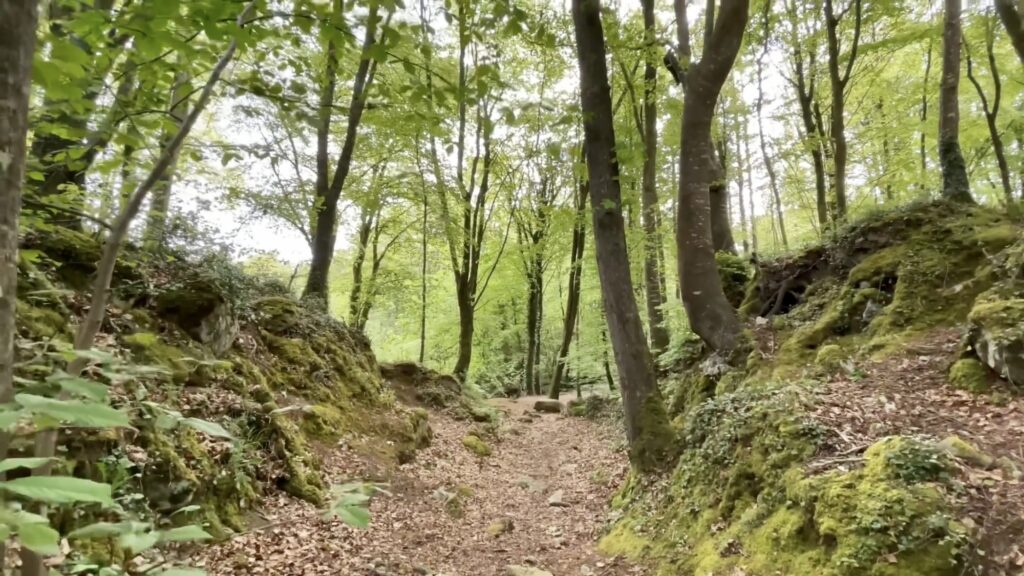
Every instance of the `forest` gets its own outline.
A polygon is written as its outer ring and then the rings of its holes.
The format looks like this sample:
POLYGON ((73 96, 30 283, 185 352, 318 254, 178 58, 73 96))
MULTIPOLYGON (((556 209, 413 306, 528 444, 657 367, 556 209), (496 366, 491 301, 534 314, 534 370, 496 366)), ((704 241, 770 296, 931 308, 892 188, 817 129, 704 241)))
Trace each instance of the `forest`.
POLYGON ((3 575, 189 576, 212 575, 522 576, 737 575, 909 576, 1024 575, 1024 3, 1016 0, 374 0, 0 0, 0 561, 3 575))

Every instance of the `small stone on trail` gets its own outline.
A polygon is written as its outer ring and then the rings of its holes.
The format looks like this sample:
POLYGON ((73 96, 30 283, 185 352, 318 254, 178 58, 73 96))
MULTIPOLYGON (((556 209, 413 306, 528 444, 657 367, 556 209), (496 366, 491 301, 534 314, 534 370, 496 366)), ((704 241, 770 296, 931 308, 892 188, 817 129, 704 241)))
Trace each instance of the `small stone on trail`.
POLYGON ((511 532, 514 528, 514 524, 512 520, 507 518, 503 518, 490 524, 487 529, 487 533, 496 538, 506 533, 511 532))
POLYGON ((954 435, 948 437, 939 443, 937 446, 951 456, 961 460, 971 465, 985 469, 991 468, 994 463, 994 458, 979 449, 973 445, 954 435))
POLYGON ((538 412, 555 413, 561 413, 563 410, 563 404, 557 400, 552 400, 538 400, 534 405, 534 410, 538 412))
POLYGON ((549 506, 556 507, 567 507, 570 505, 564 501, 564 494, 563 490, 557 490, 548 497, 547 502, 549 506))
POLYGON ((554 576, 551 572, 532 567, 517 565, 508 565, 506 572, 507 576, 554 576))

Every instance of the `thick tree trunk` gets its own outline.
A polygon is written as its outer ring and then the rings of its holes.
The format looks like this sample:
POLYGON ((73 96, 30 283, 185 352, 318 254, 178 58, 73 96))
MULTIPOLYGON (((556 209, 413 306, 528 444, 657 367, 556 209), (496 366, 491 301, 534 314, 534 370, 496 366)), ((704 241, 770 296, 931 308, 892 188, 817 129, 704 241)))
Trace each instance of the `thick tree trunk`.
POLYGON ((540 313, 540 291, 539 280, 537 276, 536 261, 533 257, 529 263, 526 277, 528 297, 527 314, 527 349, 524 369, 525 387, 527 395, 539 394, 539 383, 537 379, 537 367, 539 360, 537 356, 538 342, 538 328, 540 313))
POLYGON ((467 288, 458 288, 457 293, 457 300, 460 321, 459 326, 458 353, 453 373, 459 380, 465 384, 472 356, 472 348, 475 326, 474 302, 467 288))
POLYGON ((559 397, 563 377, 566 367, 566 359, 570 349, 574 329, 578 323, 579 309, 581 290, 582 267, 586 235, 586 206, 589 194, 588 182, 582 178, 578 185, 575 201, 576 217, 573 230, 566 310, 563 325, 562 339, 556 360, 554 372, 548 393, 550 398, 555 399, 559 397))
POLYGON ((715 247, 712 243, 712 212, 709 191, 715 177, 711 170, 714 152, 711 136, 712 119, 718 97, 738 53, 748 17, 749 0, 723 0, 714 33, 705 45, 702 60, 689 68, 682 123, 680 161, 680 183, 677 207, 677 252, 682 299, 692 328, 710 348, 727 357, 736 349, 741 333, 741 326, 735 311, 724 295, 715 258, 715 247))
POLYGON ((662 468, 670 455, 672 434, 656 380, 654 368, 632 287, 623 216, 618 162, 615 155, 615 137, 603 31, 598 0, 572 0, 572 11, 580 75, 580 88, 598 270, 613 349, 620 379, 631 462, 642 472, 662 468))
POLYGON ((374 232, 375 222, 378 216, 376 207, 362 207, 360 211, 360 220, 357 232, 355 251, 352 266, 352 284, 349 299, 349 324, 361 331, 360 320, 363 315, 364 281, 363 269, 372 233, 374 232))
POLYGON ((958 93, 960 73, 961 31, 961 0, 944 0, 943 65, 943 73, 940 94, 939 154, 943 178, 942 196, 960 202, 973 202, 970 192, 965 163, 959 143, 959 116, 958 93))
POLYGON ((1024 6, 1019 7, 1014 5, 1014 0, 995 0, 995 7, 1005 27, 1017 54, 1022 64, 1024 64, 1024 14, 1024 6))
POLYGON ((654 0, 642 0, 645 31, 645 57, 643 111, 644 164, 643 168, 641 202, 645 242, 644 259, 644 281, 651 346, 655 357, 664 352, 669 343, 669 335, 664 323, 662 306, 666 300, 662 287, 664 283, 664 272, 660 265, 660 254, 662 239, 659 224, 659 213, 660 207, 657 190, 657 147, 658 143, 657 120, 657 72, 660 58, 657 53, 654 0))
MULTIPOLYGON (((38 17, 38 2, 34 0, 14 0, 0 3, 0 202, 0 404, 7 404, 14 400, 13 376, 16 306, 19 213, 21 206, 21 193, 24 180, 28 122, 28 108, 36 25, 38 17)), ((6 458, 10 439, 6 432, 0 431, 0 459, 6 458)), ((4 545, 0 543, 0 568, 4 563, 4 545)))
MULTIPOLYGON (((332 41, 328 46, 325 86, 321 96, 320 124, 318 130, 316 205, 313 227, 312 258, 303 297, 325 311, 329 308, 329 275, 334 253, 339 199, 351 167, 359 128, 366 102, 366 94, 372 82, 376 66, 368 51, 375 44, 378 14, 376 3, 371 3, 361 55, 361 59, 355 76, 344 142, 332 177, 328 178, 327 147, 336 82, 337 63, 336 48, 332 41)), ((337 6, 336 11, 340 13, 341 8, 337 6)))

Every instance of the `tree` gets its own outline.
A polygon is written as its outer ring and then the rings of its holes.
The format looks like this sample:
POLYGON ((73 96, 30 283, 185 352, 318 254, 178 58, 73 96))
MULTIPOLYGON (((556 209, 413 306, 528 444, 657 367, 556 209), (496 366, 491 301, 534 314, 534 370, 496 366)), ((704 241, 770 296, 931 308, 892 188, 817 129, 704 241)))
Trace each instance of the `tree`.
MULTIPOLYGON (((317 136, 315 205, 312 227, 312 258, 303 297, 325 310, 328 306, 328 285, 329 273, 334 254, 339 201, 351 168, 361 121, 366 104, 367 94, 373 82, 379 56, 374 48, 381 40, 377 33, 379 15, 377 2, 371 0, 369 12, 366 18, 364 38, 358 66, 354 78, 343 145, 332 175, 329 169, 329 141, 332 123, 339 61, 337 40, 329 34, 325 53, 326 61, 318 113, 317 136)), ((342 0, 334 0, 334 17, 339 19, 344 7, 342 0)))
POLYGON ((605 43, 598 0, 572 0, 572 12, 580 76, 580 93, 584 124, 584 136, 599 276, 613 350, 619 375, 631 461, 639 470, 653 470, 664 465, 669 454, 671 437, 668 419, 656 380, 653 362, 647 344, 633 290, 626 244, 618 161, 616 157, 612 106, 606 59, 605 43))
POLYGON ((989 14, 984 18, 985 34, 985 47, 989 70, 993 87, 992 95, 990 100, 980 82, 974 73, 974 68, 968 43, 964 43, 964 47, 966 58, 967 77, 974 87, 982 104, 982 109, 991 139, 992 148, 996 157, 1005 203, 1012 208, 1014 200, 1009 166, 1006 155, 1004 143, 998 125, 998 116, 1002 98, 1002 84, 995 54, 995 25, 994 20, 989 14))
MULTIPOLYGON (((13 367, 14 363, 15 321, 18 268, 19 216, 27 150, 28 110, 38 8, 37 0, 19 0, 0 3, 0 102, 5 103, 0 108, 0 404, 9 404, 14 398, 13 367)), ((5 431, 0 431, 0 459, 6 458, 11 436, 5 431)), ((4 557, 5 547, 0 543, 0 558, 4 557)))
MULTIPOLYGON (((154 187, 153 194, 146 224, 145 237, 146 247, 151 250, 163 247, 166 241, 166 230, 167 220, 170 204, 173 179, 179 155, 175 154, 169 167, 154 187)), ((168 106, 168 113, 171 120, 171 127, 166 129, 161 139, 161 145, 165 146, 172 140, 174 135, 180 128, 188 111, 188 97, 191 91, 191 87, 188 82, 188 74, 184 72, 179 72, 176 77, 168 106)))
POLYGON ((1006 29, 1015 50, 1022 64, 1024 64, 1024 16, 1022 16, 1023 8, 1019 8, 1014 5, 1014 0, 995 0, 995 7, 1006 29))
MULTIPOLYGON (((718 16, 705 40, 701 60, 689 66, 686 77, 680 151, 680 180, 677 204, 677 256, 682 298, 691 327, 712 349, 726 356, 730 355, 739 343, 741 327, 735 311, 724 294, 715 259, 715 247, 712 241, 712 214, 709 190, 715 175, 713 168, 715 152, 711 137, 711 126, 717 100, 739 51, 748 17, 749 0, 722 0, 718 16)), ((676 0, 679 45, 689 45, 684 1, 676 0)), ((714 3, 709 2, 709 10, 713 13, 714 3)))
POLYGON ((840 221, 846 218, 847 208, 846 178, 848 155, 845 112, 846 92, 857 57, 860 44, 863 21, 863 0, 851 0, 852 5, 837 13, 832 0, 824 0, 824 9, 828 55, 828 68, 831 91, 830 132, 833 154, 833 188, 835 195, 835 220, 840 221), (840 23, 851 9, 853 10, 853 37, 847 51, 845 67, 841 66, 842 49, 839 30, 840 23))
POLYGON ((943 63, 943 72, 940 92, 939 131, 939 155, 943 178, 942 193, 944 197, 960 202, 972 202, 966 168, 959 141, 959 126, 960 122, 959 105, 960 54, 961 48, 961 0, 944 0, 943 63))
POLYGON ((770 3, 766 2, 763 17, 763 44, 761 53, 757 60, 756 72, 758 93, 756 103, 756 109, 759 143, 765 167, 769 177, 769 185, 778 222, 778 229, 782 244, 784 249, 788 249, 789 245, 786 232, 780 191, 772 154, 770 153, 765 132, 763 120, 764 90, 763 86, 764 62, 768 52, 770 33, 770 3))
POLYGON ((645 240, 644 245, 644 281, 651 346, 655 355, 660 355, 668 347, 669 335, 664 323, 662 307, 665 302, 665 295, 662 288, 664 281, 660 258, 662 241, 660 229, 660 207, 656 181, 658 136, 657 127, 657 92, 658 54, 654 0, 642 0, 644 27, 644 73, 643 120, 641 134, 644 144, 644 158, 641 193, 642 219, 645 240))

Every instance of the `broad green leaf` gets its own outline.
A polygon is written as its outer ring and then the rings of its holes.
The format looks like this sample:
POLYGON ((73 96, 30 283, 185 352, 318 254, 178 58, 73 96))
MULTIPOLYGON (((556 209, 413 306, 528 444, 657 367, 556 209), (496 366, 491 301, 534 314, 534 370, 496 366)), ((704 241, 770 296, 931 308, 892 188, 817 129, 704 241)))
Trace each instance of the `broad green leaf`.
POLYGON ((127 530, 131 530, 131 525, 127 523, 120 523, 98 522, 72 531, 67 537, 77 539, 94 539, 107 538, 122 534, 127 530))
POLYGON ((67 504, 79 502, 91 502, 103 504, 108 506, 113 504, 110 485, 83 479, 63 476, 42 476, 36 477, 30 476, 0 483, 0 488, 12 493, 34 500, 51 504, 67 504))
POLYGON ((35 458, 27 457, 25 458, 8 458, 0 461, 0 473, 19 468, 24 468, 33 469, 38 468, 52 461, 52 458, 35 458))
POLYGON ((138 554, 153 547, 158 542, 159 538, 158 532, 132 532, 124 534, 119 538, 118 542, 121 547, 129 550, 134 554, 138 554))
POLYGON ((60 545, 59 547, 60 534, 48 525, 40 524, 28 524, 18 527, 18 537, 22 545, 40 554, 47 555, 56 555, 60 553, 60 545))
POLYGON ((106 402, 108 397, 108 390, 107 386, 99 382, 79 377, 69 375, 65 373, 58 373, 48 378, 48 381, 55 383, 68 393, 98 402, 106 402))
POLYGON ((185 418, 181 420, 181 424, 189 427, 208 435, 228 439, 233 439, 232 435, 220 425, 216 423, 196 418, 185 418))
POLYGON ((27 415, 23 410, 5 410, 0 412, 0 429, 5 431, 11 428, 27 415))
POLYGON ((370 521, 370 515, 368 510, 364 508, 356 506, 340 506, 333 509, 333 513, 339 517, 342 521, 350 526, 357 528, 368 528, 370 521))
POLYGON ((200 527, 196 525, 187 525, 160 532, 159 537, 160 541, 165 542, 199 541, 212 539, 212 536, 200 527))
POLYGON ((72 425, 86 427, 128 427, 130 423, 128 416, 124 413, 104 404, 90 402, 57 400, 29 394, 17 394, 15 400, 31 412, 49 417, 72 425))

